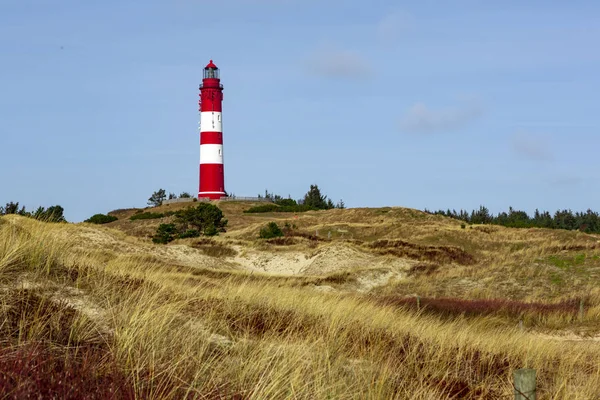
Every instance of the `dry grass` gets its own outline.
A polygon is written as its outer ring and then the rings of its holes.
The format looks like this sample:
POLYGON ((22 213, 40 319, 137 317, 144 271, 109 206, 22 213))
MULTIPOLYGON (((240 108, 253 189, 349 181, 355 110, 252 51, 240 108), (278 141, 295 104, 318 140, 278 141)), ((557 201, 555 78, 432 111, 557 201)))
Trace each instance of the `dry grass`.
POLYGON ((237 255, 237 251, 228 245, 223 243, 219 243, 214 240, 210 239, 202 238, 203 239, 194 240, 191 245, 194 248, 200 249, 205 255, 212 257, 231 257, 237 255))
MULTIPOLYGON (((0 307, 3 323, 0 332, 0 392, 16 398, 38 393, 75 398, 96 392, 98 397, 231 399, 422 399, 441 398, 494 399, 511 397, 511 373, 515 368, 530 367, 538 369, 539 398, 568 399, 594 399, 600 386, 600 354, 597 341, 560 341, 539 335, 532 327, 548 332, 573 326, 592 334, 600 325, 600 298, 595 271, 598 266, 596 239, 570 232, 518 231, 494 227, 489 231, 477 228, 464 230, 443 218, 424 216, 414 210, 390 209, 379 210, 339 210, 300 217, 296 222, 306 233, 344 223, 343 233, 366 243, 345 241, 350 237, 332 238, 382 257, 415 259, 410 276, 365 295, 344 291, 326 293, 313 290, 314 284, 347 287, 356 281, 360 269, 315 276, 276 276, 226 268, 208 268, 175 262, 169 252, 183 245, 154 246, 99 227, 44 223, 16 216, 0 217, 0 307), (585 321, 579 322, 573 304, 560 302, 586 293, 585 321), (404 296, 416 289, 423 297, 420 311, 404 296), (515 292, 501 301, 469 302, 466 298, 497 298, 515 292), (580 278, 576 291, 561 288, 580 278), (560 285, 551 282, 550 271, 562 279, 560 285), (392 240, 372 246, 372 238, 392 240), (515 282, 515 287, 498 287, 501 282, 515 282), (526 329, 520 330, 516 322, 524 318, 526 329), (377 255, 380 250, 391 248, 393 254, 377 255), (450 299, 441 301, 438 295, 448 292, 450 299), (487 293, 485 288, 495 286, 499 290, 487 293), (534 293, 536 287, 547 291, 534 293), (508 301, 513 296, 521 302, 508 301)), ((208 258, 225 261, 233 247, 223 240, 197 240, 198 251, 216 252, 208 258)), ((238 227, 225 236, 243 240, 257 221, 238 219, 238 227)), ((271 243, 269 247, 285 247, 288 243, 271 243)), ((303 246, 303 240, 290 246, 303 246)))

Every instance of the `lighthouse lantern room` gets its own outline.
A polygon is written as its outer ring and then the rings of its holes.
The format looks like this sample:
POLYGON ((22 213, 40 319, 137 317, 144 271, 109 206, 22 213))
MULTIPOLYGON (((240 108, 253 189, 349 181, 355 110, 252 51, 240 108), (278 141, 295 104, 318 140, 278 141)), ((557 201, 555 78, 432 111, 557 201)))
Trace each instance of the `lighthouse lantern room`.
POLYGON ((199 178, 199 189, 198 198, 219 199, 227 195, 225 191, 224 184, 223 144, 222 129, 222 114, 223 86, 220 82, 219 70, 211 59, 209 63, 204 69, 203 80, 199 88, 200 92, 199 108, 200 114, 200 155, 199 178))

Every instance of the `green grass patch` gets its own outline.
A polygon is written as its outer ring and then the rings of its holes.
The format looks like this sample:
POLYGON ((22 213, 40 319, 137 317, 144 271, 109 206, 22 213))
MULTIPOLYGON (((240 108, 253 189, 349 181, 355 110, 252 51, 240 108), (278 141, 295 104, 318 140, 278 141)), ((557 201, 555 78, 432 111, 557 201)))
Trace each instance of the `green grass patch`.
POLYGON ((559 286, 563 284, 564 283, 564 279, 563 278, 560 274, 555 272, 551 272, 550 275, 550 282, 555 285, 559 286))
POLYGON ((112 222, 117 220, 118 218, 114 216, 110 215, 98 214, 96 214, 91 217, 84 221, 84 222, 96 224, 104 224, 112 222))
POLYGON ((571 270, 574 266, 580 266, 584 264, 586 260, 586 254, 581 253, 573 257, 565 257, 556 255, 548 256, 547 261, 552 265, 563 270, 567 271, 571 270))

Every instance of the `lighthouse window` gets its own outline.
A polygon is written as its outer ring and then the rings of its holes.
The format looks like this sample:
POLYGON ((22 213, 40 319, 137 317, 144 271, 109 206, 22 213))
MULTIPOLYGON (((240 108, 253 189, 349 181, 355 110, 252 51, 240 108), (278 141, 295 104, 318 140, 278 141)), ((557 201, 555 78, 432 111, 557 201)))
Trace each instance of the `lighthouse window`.
POLYGON ((218 150, 219 155, 221 155, 221 149, 218 150))
POLYGON ((208 68, 204 70, 204 78, 219 78, 219 73, 217 69, 213 68, 208 68))

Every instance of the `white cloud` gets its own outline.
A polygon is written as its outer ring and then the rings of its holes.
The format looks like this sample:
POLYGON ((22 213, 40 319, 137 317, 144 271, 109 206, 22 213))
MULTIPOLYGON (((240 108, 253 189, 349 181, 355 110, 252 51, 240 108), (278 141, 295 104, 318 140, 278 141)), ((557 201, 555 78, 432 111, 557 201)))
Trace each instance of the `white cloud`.
POLYGON ((328 43, 320 47, 308 60, 308 66, 311 71, 319 75, 336 78, 364 79, 370 77, 372 72, 371 67, 366 59, 359 53, 355 51, 346 49, 341 49, 328 43))
POLYGON ((438 132, 454 131, 462 128, 482 114, 483 110, 480 104, 476 103, 472 103, 457 107, 451 107, 440 109, 430 109, 423 103, 418 102, 414 105, 405 113, 400 122, 400 128, 406 132, 428 134, 438 132))
POLYGON ((523 131, 519 131, 512 136, 511 143, 513 151, 524 158, 534 161, 541 162, 546 162, 553 161, 554 157, 549 144, 548 138, 541 135, 523 131))
POLYGON ((393 41, 401 37, 402 34, 412 29, 414 22, 414 17, 409 13, 402 11, 397 11, 384 16, 377 25, 376 30, 378 39, 385 42, 393 41))

